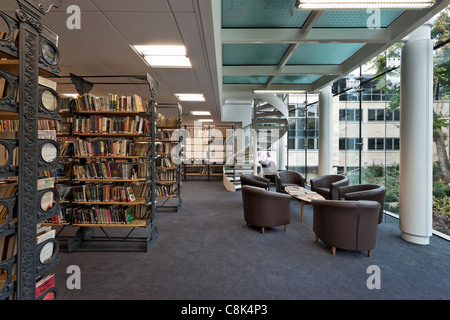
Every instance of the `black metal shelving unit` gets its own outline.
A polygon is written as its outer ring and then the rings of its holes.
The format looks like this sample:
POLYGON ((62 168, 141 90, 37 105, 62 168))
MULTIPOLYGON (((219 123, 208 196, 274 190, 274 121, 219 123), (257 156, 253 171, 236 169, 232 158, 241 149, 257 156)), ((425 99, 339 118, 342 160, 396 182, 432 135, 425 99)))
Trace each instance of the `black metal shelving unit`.
MULTIPOLYGON (((156 151, 155 150, 155 140, 157 131, 155 122, 157 117, 156 105, 156 96, 158 84, 151 76, 147 74, 146 79, 150 89, 151 99, 145 102, 145 111, 146 115, 150 120, 150 129, 144 137, 135 139, 144 143, 149 142, 151 152, 145 155, 145 159, 149 164, 145 178, 142 183, 150 183, 150 191, 145 194, 144 204, 131 202, 125 203, 134 206, 143 205, 145 209, 145 215, 129 224, 99 223, 87 223, 84 225, 75 221, 73 215, 69 222, 64 224, 58 234, 58 239, 67 241, 67 252, 80 251, 90 251, 94 252, 115 251, 143 251, 148 252, 153 243, 157 239, 158 229, 154 222, 156 211, 156 198, 155 179, 156 175, 155 166, 156 151), (63 229, 77 227, 75 235, 63 235, 63 229), (111 244, 113 243, 136 243, 145 244, 142 246, 116 246, 111 244), (128 229, 126 235, 118 235, 117 232, 108 232, 111 228, 116 230, 126 228, 128 229), (134 231, 141 228, 150 230, 144 231, 145 235, 131 236, 134 231), (84 245, 89 242, 102 242, 107 245, 95 246, 84 245), (101 235, 95 235, 96 230, 101 231, 101 235)), ((95 84, 86 80, 84 76, 81 77, 71 74, 70 77, 77 90, 78 94, 82 96, 90 92, 95 84)), ((82 203, 73 201, 73 199, 68 199, 68 207, 84 205, 108 205, 108 203, 82 203)), ((72 173, 69 183, 80 184, 92 182, 88 179, 85 181, 80 181, 74 178, 72 173)), ((94 179, 96 183, 103 183, 102 179, 94 179)), ((94 78, 109 77, 107 76, 89 76, 94 78)), ((108 115, 114 115, 114 112, 109 112, 108 115)), ((122 181, 117 180, 117 182, 127 182, 126 180, 122 181)), ((98 158, 109 158, 107 156, 98 158)), ((93 136, 103 136, 101 134, 93 136)), ((106 180, 104 183, 111 182, 106 180)), ((116 137, 120 137, 119 133, 116 137)))
POLYGON ((0 299, 34 300, 43 298, 52 291, 57 299, 57 290, 54 286, 36 298, 36 282, 38 277, 47 273, 58 263, 59 242, 53 238, 37 244, 37 224, 59 214, 59 194, 56 189, 50 188, 41 190, 37 189, 38 174, 42 171, 56 169, 59 165, 59 146, 54 140, 38 139, 38 119, 60 120, 59 114, 60 98, 54 90, 39 84, 39 76, 60 76, 60 59, 57 44, 57 35, 42 25, 41 18, 53 7, 59 7, 63 0, 35 1, 17 0, 16 20, 1 11, 0 15, 9 28, 8 36, 0 41, 0 56, 7 59, 0 62, 0 75, 8 82, 9 94, 0 99, 0 108, 2 115, 16 116, 19 121, 18 138, 0 140, 1 144, 8 150, 9 156, 6 162, 0 169, 0 178, 17 177, 17 196, 0 199, 0 204, 6 207, 8 212, 6 220, 0 227, 0 237, 16 234, 17 243, 17 253, 7 260, 0 262, 0 269, 6 273, 0 295, 0 299), (41 199, 48 192, 52 192, 54 201, 53 206, 45 210, 40 207, 41 199), (40 256, 50 246, 53 250, 50 260, 42 263, 40 256), (47 104, 45 98, 49 95, 54 103, 52 107, 47 104), (53 150, 53 155, 49 159, 43 149, 53 150), (13 155, 17 146, 18 163, 16 167, 13 155))

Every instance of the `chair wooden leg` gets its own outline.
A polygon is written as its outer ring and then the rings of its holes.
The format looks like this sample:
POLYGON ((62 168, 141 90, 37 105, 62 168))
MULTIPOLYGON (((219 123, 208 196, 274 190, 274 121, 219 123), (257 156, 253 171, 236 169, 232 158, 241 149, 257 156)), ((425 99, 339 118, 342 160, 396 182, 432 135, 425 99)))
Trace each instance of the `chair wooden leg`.
POLYGON ((288 230, 287 229, 287 225, 284 225, 284 231, 288 230))
POLYGON ((333 246, 332 248, 332 252, 333 256, 335 255, 336 251, 336 247, 333 246))
POLYGON ((264 234, 265 230, 265 228, 263 226, 261 230, 262 234, 264 234))
POLYGON ((372 250, 368 250, 368 257, 371 257, 372 250))
POLYGON ((315 241, 318 242, 319 237, 317 236, 319 235, 315 234, 315 241))

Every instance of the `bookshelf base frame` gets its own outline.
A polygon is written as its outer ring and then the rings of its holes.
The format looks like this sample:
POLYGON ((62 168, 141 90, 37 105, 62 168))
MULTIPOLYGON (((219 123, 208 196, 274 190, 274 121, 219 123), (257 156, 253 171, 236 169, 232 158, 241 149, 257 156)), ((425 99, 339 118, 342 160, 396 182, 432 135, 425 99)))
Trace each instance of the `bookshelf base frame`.
POLYGON ((70 253, 75 251, 94 252, 148 252, 156 239, 158 235, 158 228, 155 226, 151 227, 151 233, 147 236, 135 237, 131 235, 134 230, 136 230, 136 227, 130 226, 131 230, 124 236, 110 236, 106 230, 107 229, 115 226, 102 227, 98 227, 74 225, 67 226, 62 226, 62 227, 57 236, 58 240, 67 240, 67 249, 59 251, 65 251, 70 253), (100 248, 91 248, 86 244, 89 242, 104 242, 127 243, 140 243, 145 245, 142 247, 119 248, 108 246, 103 246, 100 248), (62 236, 58 235, 67 227, 79 227, 74 236, 62 236), (99 229, 103 232, 104 236, 94 236, 95 229, 99 229))

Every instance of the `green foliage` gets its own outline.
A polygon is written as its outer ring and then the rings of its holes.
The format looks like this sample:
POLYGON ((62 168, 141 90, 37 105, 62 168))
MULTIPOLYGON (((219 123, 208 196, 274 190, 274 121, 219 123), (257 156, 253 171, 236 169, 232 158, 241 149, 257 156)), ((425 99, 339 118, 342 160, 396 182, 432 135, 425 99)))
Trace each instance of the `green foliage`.
POLYGON ((433 184, 433 196, 438 199, 441 199, 446 197, 450 197, 450 186, 445 184, 443 181, 438 181, 433 184))
POLYGON ((448 235, 450 235, 450 197, 436 198, 438 197, 433 196, 433 228, 438 231, 448 235))

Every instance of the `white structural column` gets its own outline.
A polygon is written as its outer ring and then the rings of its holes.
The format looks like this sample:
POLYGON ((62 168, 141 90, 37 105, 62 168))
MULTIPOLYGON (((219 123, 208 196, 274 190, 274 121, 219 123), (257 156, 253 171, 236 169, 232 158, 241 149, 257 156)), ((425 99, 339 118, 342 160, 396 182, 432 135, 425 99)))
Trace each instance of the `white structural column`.
POLYGON ((410 34, 403 46, 401 56, 401 91, 400 148, 400 221, 399 226, 404 240, 419 244, 428 244, 432 233, 432 142, 433 116, 432 112, 433 104, 432 86, 433 78, 433 44, 430 37, 431 25, 426 23, 410 34))
POLYGON ((327 86, 319 92, 319 126, 318 149, 318 170, 319 176, 325 175, 332 174, 333 147, 333 100, 331 86, 327 86))

